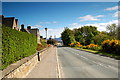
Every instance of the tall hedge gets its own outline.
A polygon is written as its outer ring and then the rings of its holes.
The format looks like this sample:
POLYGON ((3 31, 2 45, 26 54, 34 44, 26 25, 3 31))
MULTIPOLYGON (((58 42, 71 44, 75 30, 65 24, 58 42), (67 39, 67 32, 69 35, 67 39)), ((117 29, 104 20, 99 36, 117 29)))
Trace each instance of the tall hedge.
POLYGON ((31 55, 35 53, 36 51, 37 44, 37 40, 35 35, 31 34, 25 32, 17 31, 8 27, 2 26, 2 52, 3 50, 2 55, 2 68, 5 68, 9 65, 23 58, 31 55))

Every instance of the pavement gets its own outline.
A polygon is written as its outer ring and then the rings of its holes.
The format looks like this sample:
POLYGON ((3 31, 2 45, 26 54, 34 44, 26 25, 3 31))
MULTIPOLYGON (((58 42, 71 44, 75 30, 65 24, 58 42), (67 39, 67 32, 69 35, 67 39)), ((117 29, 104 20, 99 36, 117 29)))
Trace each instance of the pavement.
POLYGON ((57 48, 55 47, 50 47, 52 48, 48 49, 47 53, 43 54, 42 57, 41 61, 39 62, 38 63, 30 72, 25 78, 58 78, 58 73, 59 75, 58 70, 58 66, 56 54, 57 50, 56 52, 57 48))
MULTIPOLYGON (((60 66, 61 78, 118 78, 118 60, 117 60, 107 57, 102 56, 95 54, 83 51, 77 50, 72 48, 64 47, 58 47, 57 52, 59 62, 60 66)), ((107 79, 110 80, 112 79, 107 79)))

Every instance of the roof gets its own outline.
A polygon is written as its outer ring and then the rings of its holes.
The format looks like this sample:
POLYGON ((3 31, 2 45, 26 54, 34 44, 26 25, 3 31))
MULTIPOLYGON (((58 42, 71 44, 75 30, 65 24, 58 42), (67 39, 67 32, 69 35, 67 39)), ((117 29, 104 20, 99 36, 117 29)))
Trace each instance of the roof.
POLYGON ((16 25, 18 25, 18 19, 15 19, 16 25))
POLYGON ((6 17, 2 19, 2 23, 6 26, 12 27, 13 26, 13 22, 15 18, 16 17, 6 17))
POLYGON ((33 28, 30 30, 40 30, 37 28, 33 28))
POLYGON ((20 30, 22 31, 23 32, 31 33, 25 28, 20 30))

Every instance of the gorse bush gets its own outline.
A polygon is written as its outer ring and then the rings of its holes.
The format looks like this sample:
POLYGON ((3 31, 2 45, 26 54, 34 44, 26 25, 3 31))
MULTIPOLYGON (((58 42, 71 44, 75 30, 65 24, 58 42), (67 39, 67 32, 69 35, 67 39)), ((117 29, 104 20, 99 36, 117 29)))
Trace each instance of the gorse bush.
POLYGON ((68 45, 72 47, 77 47, 85 49, 98 50, 100 50, 100 47, 99 46, 94 44, 90 44, 86 46, 81 45, 80 42, 75 42, 77 43, 72 43, 68 45))
POLYGON ((23 58, 31 55, 35 53, 36 52, 37 42, 36 36, 32 34, 29 34, 25 32, 17 31, 8 27, 2 26, 2 52, 3 50, 2 55, 2 69, 6 68, 7 66, 23 58))
POLYGON ((94 44, 90 44, 86 46, 86 48, 94 50, 99 50, 99 46, 94 44))
POLYGON ((102 50, 106 52, 118 54, 120 53, 120 40, 106 40, 102 42, 102 50))
POLYGON ((81 42, 75 42, 77 43, 73 43, 69 44, 69 46, 74 47, 81 47, 83 46, 79 43, 81 42))

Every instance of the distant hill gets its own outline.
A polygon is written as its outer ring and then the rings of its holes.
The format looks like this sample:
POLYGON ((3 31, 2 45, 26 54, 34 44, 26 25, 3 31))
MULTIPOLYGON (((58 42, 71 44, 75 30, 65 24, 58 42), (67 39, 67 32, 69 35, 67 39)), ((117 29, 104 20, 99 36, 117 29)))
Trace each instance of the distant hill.
POLYGON ((62 41, 60 36, 59 38, 55 38, 55 40, 60 41, 62 41))

